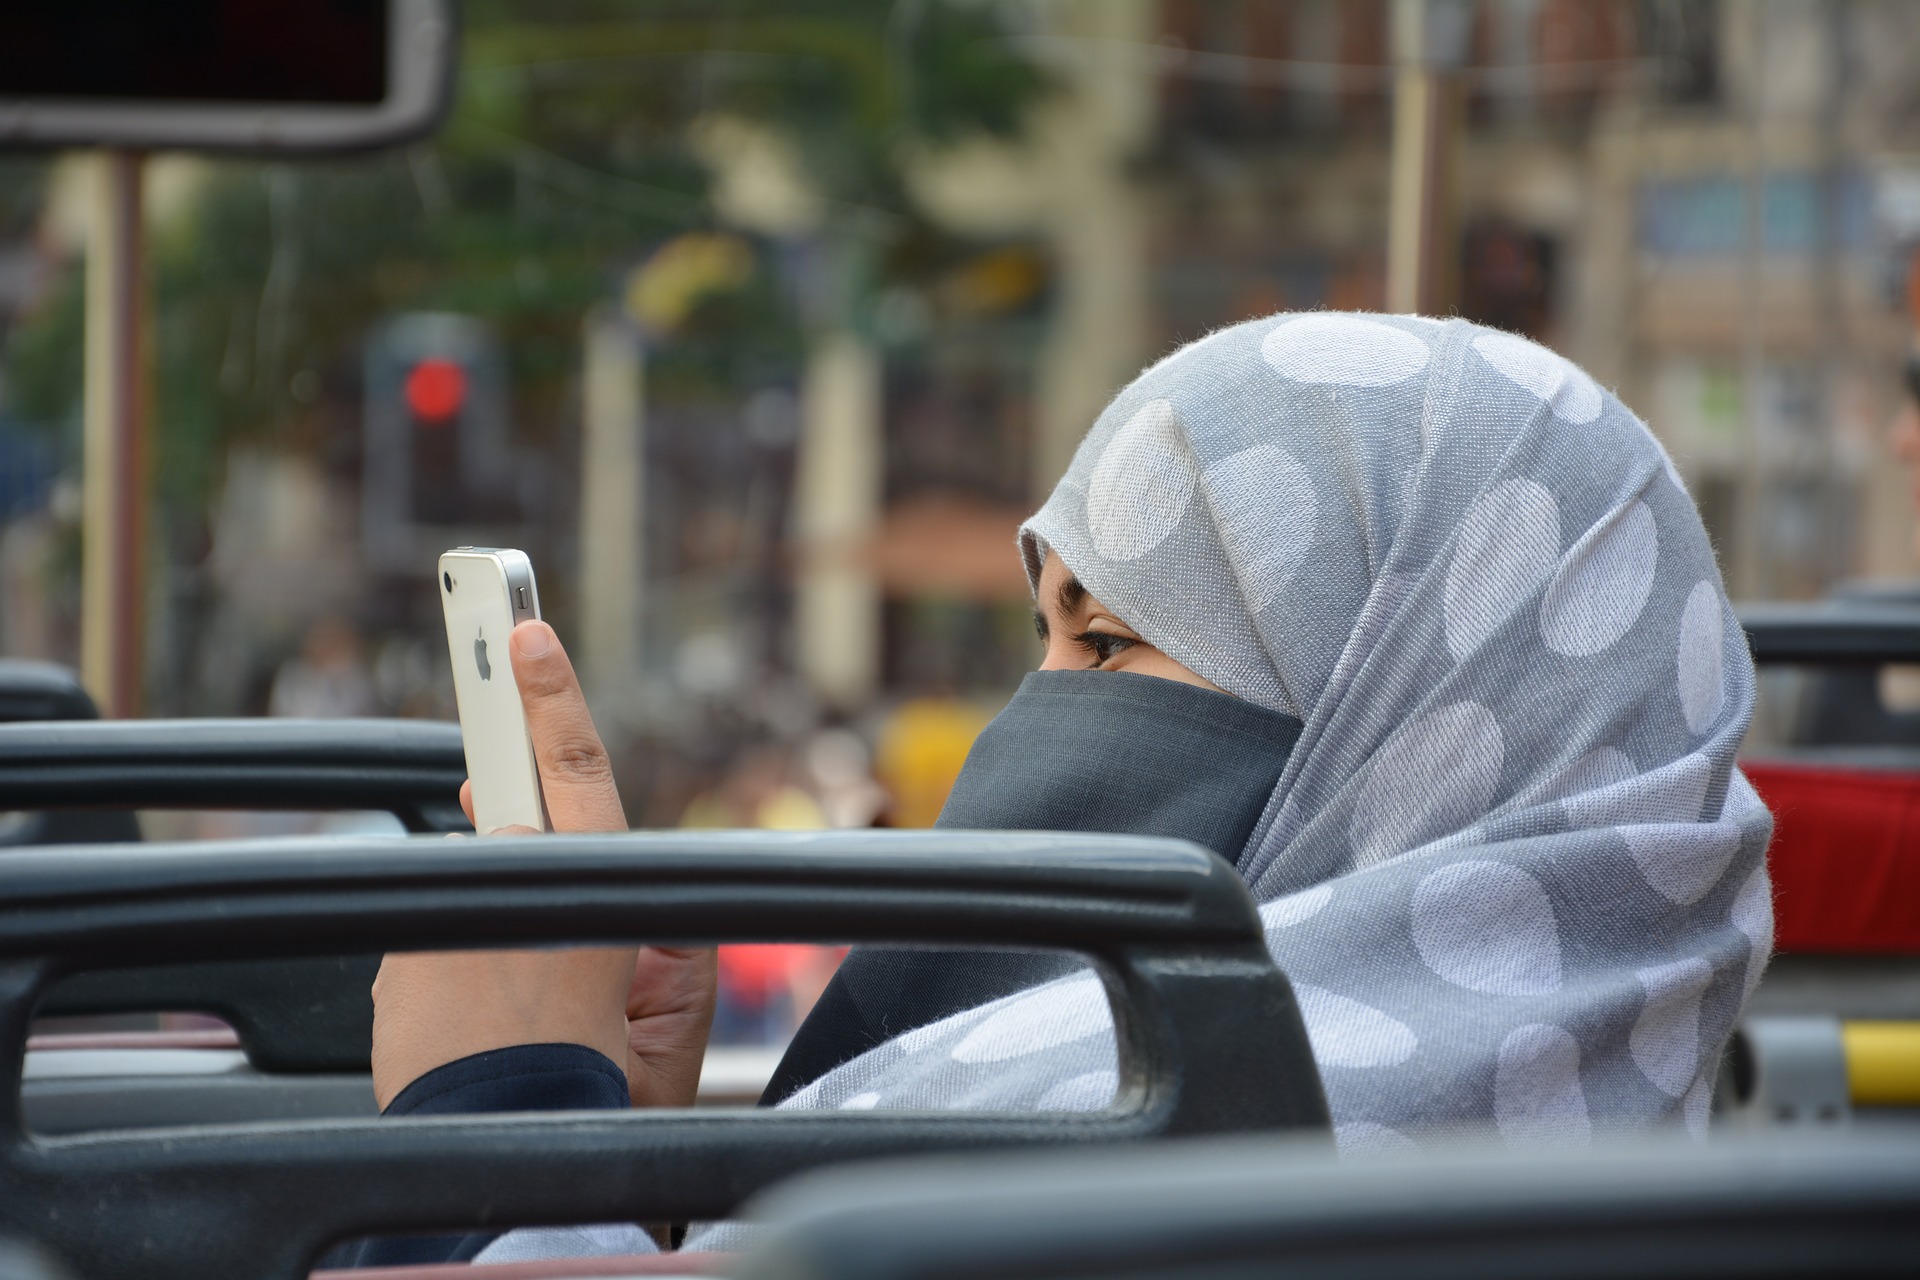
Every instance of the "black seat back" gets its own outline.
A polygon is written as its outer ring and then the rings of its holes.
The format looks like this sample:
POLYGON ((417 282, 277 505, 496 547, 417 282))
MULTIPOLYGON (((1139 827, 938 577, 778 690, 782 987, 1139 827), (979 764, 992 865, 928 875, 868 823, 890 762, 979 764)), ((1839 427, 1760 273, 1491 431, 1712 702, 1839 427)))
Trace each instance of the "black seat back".
POLYGON ((749 1207, 749 1214, 778 1224, 734 1273, 742 1280, 931 1280, 965 1276, 1211 1280, 1282 1276, 1295 1280, 1615 1280, 1622 1278, 1909 1276, 1920 1256, 1920 1143, 1843 1142, 1695 1145, 1675 1135, 1611 1149, 1524 1157, 1490 1150, 1331 1161, 1325 1151, 1273 1140, 1199 1141, 1103 1155, 1031 1154, 893 1162, 811 1175, 749 1207))
POLYGON ((396 720, 190 719, 186 720, 78 721, 0 724, 0 808, 83 809, 378 810, 393 814, 410 833, 471 831, 457 800, 466 772, 459 726, 451 723, 396 720))
POLYGON ((1274 968, 1252 899, 1230 865, 1191 844, 1120 837, 949 832, 650 834, 461 841, 341 839, 25 851, 0 860, 0 1110, 0 1226, 41 1242, 88 1274, 121 1277, 298 1277, 329 1243, 353 1236, 493 1228, 521 1223, 724 1217, 748 1196, 801 1170, 846 1159, 1027 1144, 1070 1145, 1237 1131, 1327 1130, 1327 1114, 1305 1029, 1285 978, 1274 968), (1069 948, 1103 973, 1114 1007, 1122 1070, 1118 1107, 1102 1114, 675 1112, 311 1122, 29 1139, 18 1117, 21 1050, 34 1005, 50 979, 77 968, 412 948, 444 949, 626 939, 680 944, 743 940, 1069 948))
MULTIPOLYGON (((139 839, 130 808, 220 809, 381 810, 394 814, 408 831, 427 833, 472 830, 458 804, 458 790, 467 773, 457 724, 400 720, 71 720, 0 724, 0 809, 46 809, 45 819, 94 822, 105 838, 139 839)), ((88 974, 68 980, 49 995, 42 1013, 63 1016, 179 1010, 211 1014, 233 1025, 255 1066, 277 1072, 365 1071, 372 1015, 368 991, 379 961, 376 953, 260 961, 213 961, 88 974)), ((45 698, 21 706, 78 708, 85 697, 76 684, 47 675, 45 698)))
MULTIPOLYGON (((0 722, 98 720, 97 707, 71 670, 53 663, 14 659, 0 659, 0 722)), ((12 845, 136 841, 141 835, 133 813, 109 810, 44 810, 24 805, 9 812, 9 805, 0 801, 0 850, 12 845)))

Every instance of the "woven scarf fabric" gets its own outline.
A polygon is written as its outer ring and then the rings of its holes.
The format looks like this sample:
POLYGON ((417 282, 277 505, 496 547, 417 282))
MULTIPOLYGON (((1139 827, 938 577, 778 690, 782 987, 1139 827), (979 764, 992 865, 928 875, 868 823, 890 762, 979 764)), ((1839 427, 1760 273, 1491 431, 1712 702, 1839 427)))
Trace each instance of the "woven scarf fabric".
MULTIPOLYGON (((1772 902, 1763 859, 1772 820, 1734 764, 1755 697, 1752 666, 1693 502, 1646 425, 1575 366, 1533 342, 1457 320, 1310 312, 1243 322, 1185 347, 1143 373, 1103 412, 1047 503, 1020 532, 1030 577, 1052 549, 1094 595, 1154 645, 1235 696, 1300 718, 1305 730, 1236 863, 1260 904, 1271 954, 1295 984, 1344 1152, 1401 1149, 1464 1132, 1493 1132, 1512 1146, 1584 1145, 1603 1132, 1672 1125, 1704 1133, 1718 1056, 1771 950, 1772 902)), ((827 1073, 781 1105, 796 1108, 1086 1109, 1107 1105, 1117 1081, 1110 1015, 1099 982, 1083 972, 922 1027, 827 1073)), ((691 1238, 688 1247, 731 1247, 739 1229, 724 1223, 691 1238)))

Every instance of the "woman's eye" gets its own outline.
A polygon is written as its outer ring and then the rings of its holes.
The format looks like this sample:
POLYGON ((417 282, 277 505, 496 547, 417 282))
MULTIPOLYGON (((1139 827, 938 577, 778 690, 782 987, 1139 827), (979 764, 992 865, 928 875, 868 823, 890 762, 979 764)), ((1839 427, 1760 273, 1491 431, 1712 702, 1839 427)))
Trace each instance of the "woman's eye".
POLYGON ((1090 630, 1077 635, 1076 640, 1095 660, 1094 666, 1103 665, 1114 657, 1137 644, 1138 640, 1110 633, 1090 630))

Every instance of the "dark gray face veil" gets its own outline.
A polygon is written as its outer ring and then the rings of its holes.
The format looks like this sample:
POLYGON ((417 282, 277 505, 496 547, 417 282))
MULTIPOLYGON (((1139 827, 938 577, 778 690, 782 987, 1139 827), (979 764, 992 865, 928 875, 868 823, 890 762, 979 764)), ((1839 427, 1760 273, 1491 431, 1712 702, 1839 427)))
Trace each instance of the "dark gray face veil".
MULTIPOLYGON (((1235 862, 1275 788, 1303 725, 1295 718, 1215 691, 1159 678, 1111 672, 1037 671, 1026 676, 1011 702, 978 737, 937 824, 941 828, 1104 832, 1189 839, 1235 862)), ((785 1055, 762 1100, 771 1104, 890 1037, 1079 968, 1077 959, 1060 955, 862 948, 848 956, 785 1055)))
POLYGON ((1235 862, 1269 799, 1303 727, 1298 719, 1212 690, 1158 678, 1113 672, 1037 671, 1026 676, 1010 704, 979 736, 937 824, 944 828, 1109 832, 1190 839, 1235 862))

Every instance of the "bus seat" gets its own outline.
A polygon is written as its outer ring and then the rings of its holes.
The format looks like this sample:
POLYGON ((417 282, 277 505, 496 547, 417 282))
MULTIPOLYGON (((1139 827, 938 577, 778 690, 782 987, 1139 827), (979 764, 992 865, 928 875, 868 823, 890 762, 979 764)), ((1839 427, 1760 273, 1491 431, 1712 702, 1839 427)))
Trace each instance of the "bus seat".
POLYGON ((1776 947, 1786 953, 1920 955, 1920 753, 1904 751, 1873 768, 1863 763, 1831 763, 1822 758, 1749 760, 1742 767, 1776 819, 1775 835, 1767 857, 1775 892, 1776 947))

